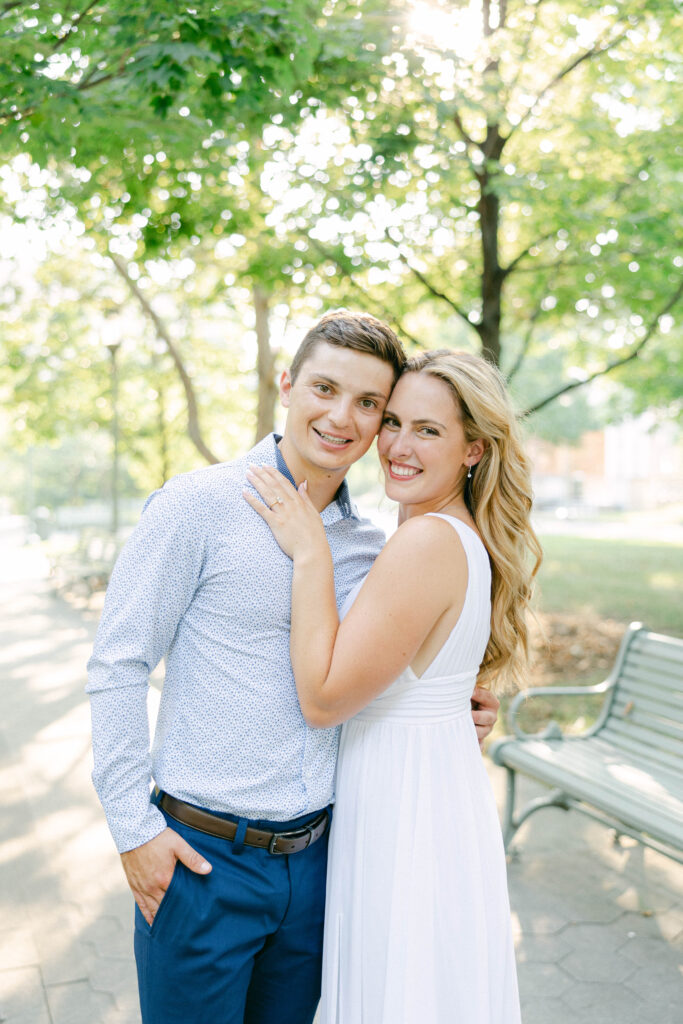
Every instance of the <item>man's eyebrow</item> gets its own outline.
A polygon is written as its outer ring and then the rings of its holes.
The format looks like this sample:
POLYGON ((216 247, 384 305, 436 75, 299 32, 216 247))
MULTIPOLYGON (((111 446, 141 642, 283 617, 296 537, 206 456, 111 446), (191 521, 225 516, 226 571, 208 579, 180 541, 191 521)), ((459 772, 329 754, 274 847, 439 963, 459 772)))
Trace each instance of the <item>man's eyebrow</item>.
MULTIPOLYGON (((339 382, 338 382, 324 374, 313 371, 310 376, 310 379, 316 379, 324 382, 334 387, 340 387, 339 382)), ((377 397, 386 400, 387 396, 385 392, 368 390, 361 392, 361 394, 368 397, 377 397)))

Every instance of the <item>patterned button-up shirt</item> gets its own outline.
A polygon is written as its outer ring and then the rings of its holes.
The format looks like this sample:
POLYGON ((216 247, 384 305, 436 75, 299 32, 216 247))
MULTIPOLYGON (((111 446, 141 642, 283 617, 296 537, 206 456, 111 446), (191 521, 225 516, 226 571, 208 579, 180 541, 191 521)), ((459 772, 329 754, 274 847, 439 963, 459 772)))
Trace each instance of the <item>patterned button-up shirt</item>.
MULTIPOLYGON (((248 462, 272 465, 287 471, 272 434, 241 459, 177 476, 149 498, 140 522, 120 554, 111 579, 88 670, 93 732, 94 782, 120 853, 152 839, 166 826, 162 815, 149 799, 151 780, 178 798, 206 808, 247 817, 285 821, 325 806, 332 798, 339 729, 316 730, 307 726, 299 708, 289 655, 292 562, 277 545, 268 526, 241 496, 248 462), (150 755, 147 708, 148 676, 164 656, 167 671, 150 755)), ((322 515, 335 566, 338 605, 369 569, 385 538, 379 529, 358 517, 344 483, 322 515)))

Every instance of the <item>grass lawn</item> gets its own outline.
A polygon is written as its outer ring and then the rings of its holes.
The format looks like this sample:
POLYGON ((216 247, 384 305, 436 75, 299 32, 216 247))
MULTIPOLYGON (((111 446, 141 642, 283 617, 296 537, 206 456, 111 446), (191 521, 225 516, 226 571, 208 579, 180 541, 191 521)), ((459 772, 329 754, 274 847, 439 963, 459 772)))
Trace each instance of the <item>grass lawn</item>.
POLYGON ((615 619, 626 624, 632 621, 641 621, 649 628, 683 637, 683 546, 666 543, 585 538, 573 536, 546 535, 541 537, 544 553, 544 561, 539 573, 536 604, 542 612, 559 613, 586 612, 601 618, 615 619))

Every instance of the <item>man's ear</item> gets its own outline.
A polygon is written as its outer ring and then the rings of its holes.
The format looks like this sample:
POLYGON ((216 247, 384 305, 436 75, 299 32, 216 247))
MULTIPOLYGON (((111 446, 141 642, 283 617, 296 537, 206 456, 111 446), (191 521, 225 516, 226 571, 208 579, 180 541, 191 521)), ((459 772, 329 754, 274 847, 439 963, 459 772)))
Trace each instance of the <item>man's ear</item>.
POLYGON ((285 408, 289 408, 292 385, 290 370, 284 370, 281 375, 279 385, 280 403, 285 408))
POLYGON ((482 439, 477 439, 468 446, 467 452, 467 456, 471 461, 471 465, 476 465, 482 458, 487 446, 486 442, 482 439))

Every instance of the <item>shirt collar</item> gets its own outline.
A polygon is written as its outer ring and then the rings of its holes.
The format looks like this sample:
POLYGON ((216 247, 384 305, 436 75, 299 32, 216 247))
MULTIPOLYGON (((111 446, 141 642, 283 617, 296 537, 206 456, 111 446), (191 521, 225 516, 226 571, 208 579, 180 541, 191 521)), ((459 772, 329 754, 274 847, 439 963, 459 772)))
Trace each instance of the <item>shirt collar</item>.
MULTIPOLYGON (((325 525, 329 525, 339 519, 351 518, 360 519, 351 499, 347 481, 343 480, 332 501, 321 513, 325 525)), ((250 454, 269 461, 295 486, 295 482, 278 446, 282 439, 281 435, 274 433, 269 435, 254 448, 250 454)))

